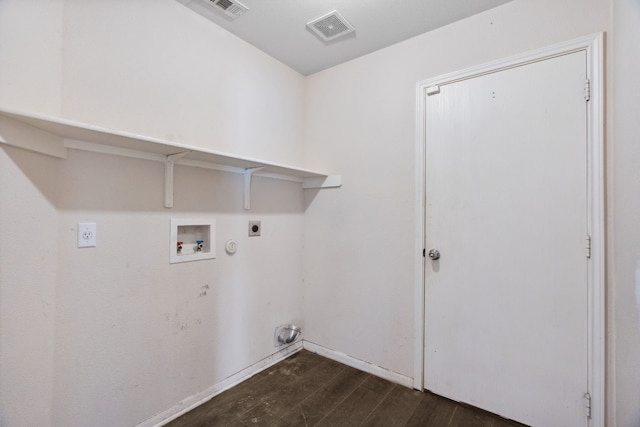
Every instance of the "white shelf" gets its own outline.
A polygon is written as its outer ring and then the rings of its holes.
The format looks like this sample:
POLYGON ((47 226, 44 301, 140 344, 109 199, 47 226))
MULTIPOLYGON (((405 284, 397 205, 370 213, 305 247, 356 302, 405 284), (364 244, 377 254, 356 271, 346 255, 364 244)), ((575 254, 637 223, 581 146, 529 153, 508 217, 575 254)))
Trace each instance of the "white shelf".
POLYGON ((304 188, 328 188, 341 186, 341 176, 333 175, 206 149, 186 144, 176 143, 141 135, 109 129, 63 119, 0 108, 0 142, 5 144, 61 158, 66 158, 67 149, 76 149, 150 160, 165 162, 165 207, 173 207, 173 166, 176 164, 214 169, 245 174, 245 210, 250 207, 250 198, 251 176, 257 175, 302 182, 304 188))

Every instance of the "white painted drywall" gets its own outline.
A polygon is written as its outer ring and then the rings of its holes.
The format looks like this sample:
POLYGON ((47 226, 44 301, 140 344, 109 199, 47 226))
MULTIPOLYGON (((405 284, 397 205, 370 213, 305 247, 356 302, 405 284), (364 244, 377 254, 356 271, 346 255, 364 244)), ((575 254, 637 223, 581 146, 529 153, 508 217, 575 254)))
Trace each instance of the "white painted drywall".
POLYGON ((612 243, 609 250, 609 305, 612 309, 609 316, 609 346, 611 350, 609 357, 611 367, 609 382, 610 400, 615 402, 615 420, 608 425, 623 427, 635 427, 640 425, 640 230, 640 130, 638 126, 638 114, 640 102, 640 51, 637 44, 640 39, 640 2, 636 0, 613 0, 613 49, 611 53, 613 64, 611 93, 613 93, 612 114, 613 143, 609 152, 609 172, 611 205, 609 211, 609 231, 612 243))
POLYGON ((186 398, 208 388, 274 352, 273 331, 275 326, 287 322, 302 323, 301 305, 302 195, 300 184, 255 177, 253 188, 252 212, 242 210, 242 175, 176 166, 175 207, 169 211, 162 206, 163 182, 163 164, 76 151, 71 151, 61 172, 59 200, 59 273, 57 286, 54 409, 53 425, 96 426, 133 425, 169 408, 186 398), (216 222, 216 259, 169 265, 170 218, 184 218, 214 218, 216 222), (98 246, 93 249, 76 249, 76 223, 82 221, 96 221, 98 246), (262 237, 248 238, 247 225, 250 219, 262 219, 262 237), (231 238, 238 240, 239 250, 233 257, 225 253, 224 242, 231 238))
POLYGON ((193 145, 286 164, 300 165, 302 160, 302 126, 304 79, 301 75, 246 43, 174 0, 145 0, 132 2, 95 0, 66 1, 64 19, 63 116, 75 120, 193 145))
MULTIPOLYGON (((57 192, 55 184, 59 166, 59 160, 18 150, 0 150, 0 426, 48 426, 51 422, 53 396, 54 362, 54 335, 57 271, 57 212, 54 203, 57 192)), ((25 109, 34 108, 43 113, 60 114, 60 97, 62 26, 63 2, 54 0, 34 2, 14 1, 0 1, 0 105, 25 109)))
POLYGON ((50 426, 53 397, 53 383, 55 375, 54 357, 55 349, 54 335, 58 260, 57 247, 58 213, 54 203, 58 190, 56 184, 60 161, 56 159, 9 148, 0 152, 0 425, 9 427, 18 426, 50 426))
MULTIPOLYGON (((303 325, 302 304, 303 195, 300 183, 254 177, 251 212, 243 210, 242 175, 176 166, 174 209, 163 208, 164 167, 159 163, 70 150, 66 161, 3 146, 0 153, 0 426, 109 426, 138 424, 209 388, 275 352, 273 333, 276 325, 292 322, 303 325), (169 265, 170 218, 213 217, 217 223, 216 260, 169 265), (77 222, 97 222, 97 248, 76 248, 77 222), (248 220, 262 220, 262 237, 247 238, 248 220), (224 252, 224 242, 231 237, 239 242, 238 252, 231 257, 224 252)), ((47 0, 42 2, 0 1, 0 106, 53 115, 274 161, 297 164, 302 161, 302 114, 304 78, 172 0, 125 2, 47 0)))
POLYGON ((610 2, 606 0, 571 0, 559 2, 551 0, 516 0, 510 3, 309 77, 305 121, 305 159, 309 167, 321 168, 330 166, 343 174, 343 187, 338 191, 325 191, 308 195, 305 219, 305 307, 306 337, 311 341, 408 376, 413 376, 413 346, 414 248, 415 128, 416 83, 427 78, 593 33, 610 29, 610 2))
POLYGON ((134 425, 219 382, 274 352, 273 326, 291 321, 302 325, 301 304, 302 198, 300 184, 255 177, 252 213, 242 210, 242 175, 176 167, 176 206, 172 211, 162 208, 162 164, 71 150, 68 160, 58 160, 8 147, 0 153, 1 250, 0 299, 2 351, 2 426, 39 425, 97 426, 134 425), (189 218, 211 216, 217 220, 216 260, 169 265, 169 222, 172 217, 189 218), (98 223, 98 247, 76 249, 76 224, 88 220, 98 223), (247 238, 247 221, 260 217, 264 228, 261 238, 247 238), (239 242, 239 251, 231 257, 224 252, 224 242, 231 237, 239 242))
POLYGON ((638 280, 638 201, 637 78, 640 60, 636 46, 640 17, 638 0, 540 1, 520 0, 310 77, 306 82, 285 67, 196 16, 172 0, 132 2, 2 0, 0 4, 0 105, 48 114, 62 113, 68 118, 259 157, 342 172, 345 184, 340 190, 308 191, 304 203, 296 185, 255 178, 252 213, 242 212, 240 177, 226 173, 176 167, 176 209, 162 210, 161 165, 75 151, 64 161, 5 147, 0 152, 0 425, 130 425, 148 418, 258 360, 271 350, 272 324, 304 320, 306 338, 403 375, 412 375, 414 126, 415 82, 426 78, 597 31, 608 31, 614 42, 608 66, 616 81, 610 86, 608 159, 609 211, 609 316, 608 425, 637 426, 640 419, 638 280), (170 216, 200 216, 210 211, 218 221, 218 246, 228 237, 244 236, 247 219, 263 219, 264 240, 239 239, 239 253, 227 258, 221 245, 213 264, 182 264, 174 271, 163 263, 170 216), (76 221, 95 220, 98 224, 98 248, 74 249, 76 221), (299 289, 303 221, 305 234, 303 311, 299 289), (22 234, 26 230, 42 239, 36 249, 22 234), (153 6, 153 20, 145 14, 153 6))
POLYGON ((303 325, 301 271, 303 197, 299 183, 254 177, 252 212, 242 210, 242 175, 176 166, 175 207, 171 210, 163 209, 163 164, 71 150, 65 161, 9 147, 0 151, 0 260, 0 327, 1 426, 96 426, 135 425, 220 382, 274 352, 273 326, 289 322, 303 325), (217 219, 217 259, 169 265, 169 225, 171 217, 197 218, 205 216, 217 219), (76 248, 76 225, 84 220, 97 222, 97 248, 76 248), (252 219, 262 219, 262 237, 248 238, 247 223, 252 219), (231 257, 224 252, 224 242, 231 238, 238 240, 239 251, 231 257))
POLYGON ((5 0, 0 3, 0 87, 0 106, 10 106, 17 109, 32 109, 45 114, 59 115, 61 105, 62 47, 62 17, 64 4, 62 0, 25 1, 5 0))

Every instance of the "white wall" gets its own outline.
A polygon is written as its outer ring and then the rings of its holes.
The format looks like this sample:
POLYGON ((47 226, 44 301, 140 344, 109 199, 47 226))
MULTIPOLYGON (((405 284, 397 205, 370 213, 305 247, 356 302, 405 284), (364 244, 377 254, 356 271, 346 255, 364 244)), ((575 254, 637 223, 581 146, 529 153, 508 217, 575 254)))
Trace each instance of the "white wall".
MULTIPOLYGON (((57 160, 19 150, 0 150, 0 426, 44 426, 50 424, 53 398, 55 297, 57 268, 56 248, 57 224, 57 212, 54 203, 57 192, 55 184, 59 165, 57 160)), ((58 1, 22 2, 0 1, 0 105, 11 105, 17 108, 35 108, 44 113, 60 114, 62 3, 58 1), (33 37, 34 30, 40 37, 33 37)))
POLYGON ((85 0, 65 2, 64 22, 63 115, 68 118, 103 126, 277 162, 298 165, 302 162, 302 119, 304 87, 304 77, 232 35, 174 0, 145 0, 132 2, 124 1, 85 0))
POLYGON ((54 202, 57 193, 56 180, 60 161, 44 156, 10 148, 0 152, 0 422, 0 426, 45 426, 50 424, 52 410, 55 348, 54 335, 57 271, 57 212, 54 202))
POLYGON ((62 0, 44 0, 36 2, 14 1, 2 0, 0 4, 0 73, 0 105, 21 109, 35 109, 41 113, 59 115, 61 106, 62 44, 62 24, 63 4, 62 0))
MULTIPOLYGON (((135 425, 216 384, 275 352, 273 327, 288 322, 303 324, 302 301, 303 194, 299 183, 254 177, 251 212, 242 210, 242 175, 176 166, 174 209, 163 208, 163 164, 71 150, 67 159, 56 159, 2 145, 0 156, 0 426, 94 426, 135 425), (206 216, 217 220, 216 260, 169 265, 169 225, 171 217, 190 218, 206 216), (81 220, 98 222, 97 248, 76 249, 76 226, 81 220), (247 221, 262 219, 262 238, 247 238, 247 221), (224 242, 231 237, 239 241, 239 251, 231 257, 224 252, 224 242)), ((0 106, 65 117, 70 119, 284 163, 301 163, 303 77, 212 24, 174 0, 123 2, 53 0, 45 2, 1 0, 0 9, 0 106)))
POLYGON ((640 59, 635 42, 640 35, 640 7, 637 0, 520 0, 304 79, 173 0, 129 2, 1 0, 0 5, 0 105, 77 120, 201 146, 342 173, 343 189, 308 192, 304 202, 297 184, 256 178, 252 213, 242 211, 239 175, 176 167, 176 206, 171 212, 162 208, 162 165, 74 151, 66 161, 2 146, 0 161, 0 425, 132 425, 217 382, 272 352, 272 327, 285 321, 305 322, 305 338, 410 377, 413 372, 413 288, 415 83, 425 78, 598 31, 608 31, 614 47, 609 52, 609 135, 608 148, 610 345, 608 379, 608 425, 636 427, 640 421, 639 320, 638 308, 640 248, 637 232, 640 147, 635 127, 640 59), (169 266, 167 252, 169 218, 212 215, 218 220, 217 260, 169 266), (75 249, 76 222, 97 220, 99 246, 94 249, 75 249), (263 219, 264 237, 254 240, 245 238, 247 219, 263 219), (239 253, 229 258, 221 246, 231 236, 240 240, 239 253), (35 247, 23 234, 27 230, 41 239, 35 247), (305 276, 304 303, 299 285, 305 276))
POLYGON ((71 150, 64 161, 9 147, 0 152, 0 257, 1 383, 1 426, 96 426, 135 425, 208 388, 276 351, 273 341, 273 327, 286 322, 304 325, 301 310, 302 195, 300 184, 255 177, 251 213, 242 210, 242 175, 177 166, 174 210, 163 209, 163 164, 71 150), (173 218, 215 218, 217 227, 216 260, 169 265, 169 220, 173 218), (98 247, 77 249, 76 223, 94 220, 98 225, 98 247), (247 238, 247 220, 261 218, 264 229, 260 238, 247 238), (224 242, 232 237, 239 242, 239 250, 233 257, 224 253, 224 242))
POLYGON ((613 143, 609 155, 610 170, 608 175, 613 200, 609 212, 611 243, 609 249, 610 305, 613 309, 610 315, 611 326, 610 346, 613 350, 610 355, 611 364, 610 381, 611 400, 615 401, 616 422, 609 424, 621 427, 634 427, 640 425, 640 231, 639 221, 640 215, 640 136, 638 124, 638 106, 640 102, 640 51, 637 44, 640 39, 640 2, 636 0, 613 0, 613 60, 612 85, 613 101, 610 105, 612 112, 613 143))
POLYGON ((560 2, 551 0, 516 0, 505 5, 309 77, 305 121, 305 158, 309 167, 321 168, 332 167, 343 175, 343 187, 338 191, 321 191, 312 201, 309 193, 305 218, 305 303, 306 339, 408 376, 413 377, 414 267, 414 241, 416 222, 414 216, 416 83, 427 78, 593 33, 610 29, 610 2, 606 0, 569 0, 560 2))
POLYGON ((54 402, 53 425, 92 426, 133 425, 169 408, 185 398, 202 391, 274 352, 273 327, 286 322, 302 323, 301 304, 302 197, 300 184, 263 178, 254 178, 252 211, 246 214, 242 208, 242 175, 183 167, 176 167, 175 206, 171 211, 162 207, 163 164, 75 151, 71 151, 61 172, 57 207, 59 214, 59 272, 57 288, 54 402), (169 220, 173 218, 212 218, 217 221, 216 259, 169 265, 169 220), (98 225, 98 246, 93 249, 76 249, 76 223, 94 220, 98 225), (248 238, 247 222, 255 218, 262 219, 263 233, 260 238, 248 238), (233 257, 225 253, 224 242, 231 238, 238 240, 239 250, 233 257))

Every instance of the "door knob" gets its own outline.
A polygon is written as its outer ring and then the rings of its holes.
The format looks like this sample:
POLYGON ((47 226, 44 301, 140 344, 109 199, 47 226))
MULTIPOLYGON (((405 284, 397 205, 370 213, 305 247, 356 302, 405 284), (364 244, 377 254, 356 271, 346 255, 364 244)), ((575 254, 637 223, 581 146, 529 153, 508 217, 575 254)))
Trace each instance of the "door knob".
POLYGON ((428 257, 432 260, 438 260, 440 257, 440 252, 436 249, 430 249, 428 253, 428 257))

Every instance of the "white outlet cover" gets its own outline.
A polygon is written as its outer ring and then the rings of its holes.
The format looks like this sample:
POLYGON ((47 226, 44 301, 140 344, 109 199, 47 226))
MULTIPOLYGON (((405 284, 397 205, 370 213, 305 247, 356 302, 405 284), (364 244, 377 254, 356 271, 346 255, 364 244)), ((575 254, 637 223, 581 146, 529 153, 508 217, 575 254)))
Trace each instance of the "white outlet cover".
POLYGON ((78 223, 78 248, 87 247, 97 247, 97 242, 96 236, 97 228, 96 223, 78 223))

